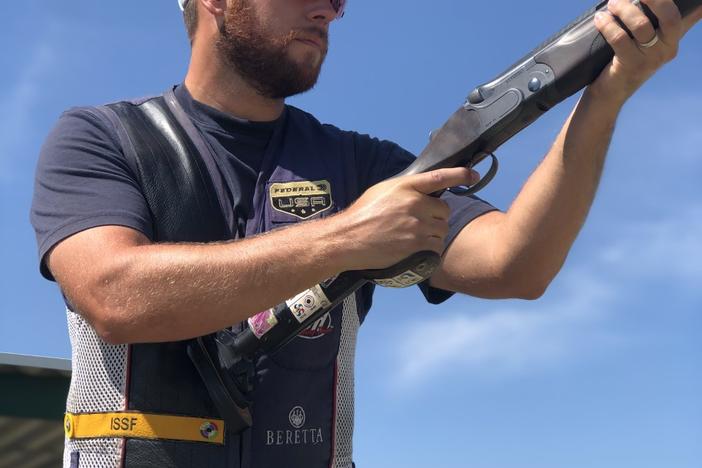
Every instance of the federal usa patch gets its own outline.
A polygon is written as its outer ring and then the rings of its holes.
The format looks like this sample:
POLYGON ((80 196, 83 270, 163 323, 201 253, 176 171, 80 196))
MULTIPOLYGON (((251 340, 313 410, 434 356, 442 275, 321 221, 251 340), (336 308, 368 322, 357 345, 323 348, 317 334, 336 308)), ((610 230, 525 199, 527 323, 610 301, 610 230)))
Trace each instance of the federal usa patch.
POLYGON ((330 209, 333 204, 330 183, 326 180, 321 180, 317 181, 303 181, 283 183, 274 183, 269 186, 269 194, 272 206, 276 210, 296 217, 302 219, 307 219, 313 216, 330 209))

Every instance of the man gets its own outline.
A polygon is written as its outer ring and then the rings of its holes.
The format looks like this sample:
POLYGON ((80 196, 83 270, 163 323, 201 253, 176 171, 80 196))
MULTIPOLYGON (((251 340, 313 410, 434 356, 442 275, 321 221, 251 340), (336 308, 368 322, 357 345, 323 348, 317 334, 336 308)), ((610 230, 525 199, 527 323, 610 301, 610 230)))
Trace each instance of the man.
POLYGON ((37 234, 43 275, 58 282, 66 298, 75 369, 67 408, 66 466, 344 466, 352 466, 353 388, 353 356, 356 330, 370 307, 372 288, 366 287, 275 355, 257 358, 253 392, 253 427, 238 435, 225 430, 179 342, 238 324, 239 330, 249 318, 342 271, 388 267, 420 249, 443 253, 442 266, 422 289, 431 302, 441 302, 454 291, 486 298, 539 298, 560 268, 592 203, 615 121, 624 102, 661 66, 674 57, 681 35, 702 17, 702 8, 683 21, 671 0, 646 0, 661 22, 658 33, 636 6, 624 0, 610 2, 610 14, 599 14, 595 23, 615 51, 615 59, 586 91, 552 147, 506 213, 476 198, 461 199, 447 194, 440 200, 427 195, 440 189, 475 182, 476 174, 460 167, 384 181, 411 162, 411 156, 396 145, 320 124, 308 114, 285 105, 285 98, 313 87, 325 57, 330 23, 342 13, 342 0, 188 0, 181 3, 192 44, 191 62, 184 83, 174 89, 175 96, 203 138, 215 164, 210 174, 223 182, 218 195, 233 241, 201 244, 158 242, 135 168, 127 161, 118 128, 93 107, 65 112, 45 144, 39 164, 32 218, 37 234), (285 209, 277 193, 302 187, 321 189, 326 197, 315 214, 285 209), (203 440, 173 433, 175 426, 189 434, 194 418, 203 440), (634 33, 631 39, 614 19, 615 15, 634 33))

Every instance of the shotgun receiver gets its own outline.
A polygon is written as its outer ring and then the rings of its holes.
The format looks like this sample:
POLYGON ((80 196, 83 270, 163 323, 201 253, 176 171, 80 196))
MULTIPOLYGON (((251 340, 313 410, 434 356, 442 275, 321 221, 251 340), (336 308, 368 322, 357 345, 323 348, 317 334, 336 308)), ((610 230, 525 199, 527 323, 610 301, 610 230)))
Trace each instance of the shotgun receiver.
MULTIPOLYGON (((481 181, 470 187, 450 189, 463 194, 472 194, 484 187, 497 172, 497 160, 493 154, 496 149, 553 107, 594 81, 613 57, 613 51, 596 28, 593 19, 596 12, 607 9, 607 2, 603 1, 590 9, 494 79, 475 88, 464 103, 432 137, 430 142, 413 163, 397 176, 421 173, 447 167, 474 166, 487 157, 492 158, 492 165, 481 181)), ((348 271, 311 288, 269 310, 260 313, 248 320, 249 327, 237 334, 227 330, 220 331, 212 343, 201 342, 191 355, 218 407, 229 424, 229 430, 240 430, 250 425, 251 415, 246 395, 252 371, 251 360, 257 354, 275 352, 367 282, 372 281, 381 286, 404 287, 416 284, 430 277, 441 260, 435 252, 418 252, 399 263, 384 270, 348 271)), ((702 4, 702 0, 674 0, 684 17, 702 4)), ((639 4, 657 29, 658 21, 646 5, 639 4)))

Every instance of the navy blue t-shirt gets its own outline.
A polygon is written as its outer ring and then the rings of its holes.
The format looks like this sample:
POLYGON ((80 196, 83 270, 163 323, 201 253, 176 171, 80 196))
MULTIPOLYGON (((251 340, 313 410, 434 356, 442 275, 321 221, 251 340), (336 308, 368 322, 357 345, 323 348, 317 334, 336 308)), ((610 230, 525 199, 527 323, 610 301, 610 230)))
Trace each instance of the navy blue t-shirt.
MULTIPOLYGON (((63 113, 42 147, 36 173, 36 181, 30 219, 36 231, 41 272, 47 279, 54 280, 45 263, 45 254, 59 242, 76 233, 96 226, 117 225, 134 228, 153 240, 153 225, 150 213, 136 176, 123 154, 116 129, 101 114, 90 108, 74 108, 63 113)), ((177 99, 217 158, 225 179, 226 197, 233 211, 233 231, 242 238, 251 209, 251 200, 262 157, 276 126, 276 122, 254 122, 238 119, 193 99, 183 84, 174 89, 177 99)), ((379 182, 400 172, 414 160, 414 156, 396 144, 351 131, 356 153, 359 194, 379 182)), ((449 244, 468 222, 495 208, 476 197, 458 197, 447 192, 442 197, 451 205, 450 231, 445 243, 449 244)), ((423 291, 431 302, 440 302, 451 295, 436 289, 423 287, 423 291)))

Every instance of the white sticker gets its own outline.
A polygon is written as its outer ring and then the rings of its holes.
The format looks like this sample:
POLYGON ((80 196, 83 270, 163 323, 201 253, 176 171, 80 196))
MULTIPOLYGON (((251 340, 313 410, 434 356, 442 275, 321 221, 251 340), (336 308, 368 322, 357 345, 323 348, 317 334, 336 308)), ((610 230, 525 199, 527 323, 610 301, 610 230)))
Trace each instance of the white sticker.
POLYGON ((330 302, 319 285, 318 285, 299 294, 293 298, 286 301, 288 307, 299 322, 301 323, 321 308, 329 307, 330 302))
POLYGON ((393 278, 382 279, 374 280, 375 283, 379 285, 384 287, 399 288, 403 288, 411 286, 420 282, 424 279, 422 276, 418 275, 412 271, 407 271, 393 278))

